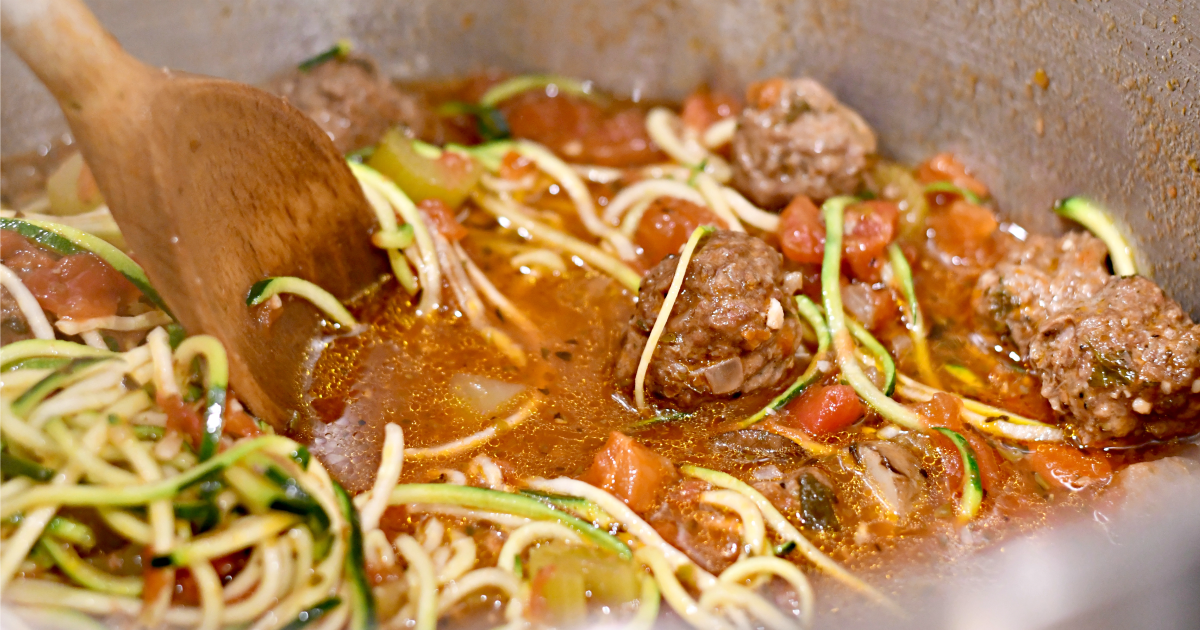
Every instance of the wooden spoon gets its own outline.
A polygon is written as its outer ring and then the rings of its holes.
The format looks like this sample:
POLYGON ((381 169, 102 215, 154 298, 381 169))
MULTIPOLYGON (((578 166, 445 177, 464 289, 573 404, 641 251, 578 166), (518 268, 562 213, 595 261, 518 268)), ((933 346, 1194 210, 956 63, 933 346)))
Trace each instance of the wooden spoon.
POLYGON ((270 326, 260 323, 244 302, 250 286, 267 276, 292 275, 312 281, 341 299, 351 298, 379 279, 386 263, 368 239, 376 222, 358 183, 326 134, 310 119, 280 98, 236 82, 152 68, 129 56, 79 0, 0 0, 3 39, 33 70, 55 97, 133 255, 189 334, 208 333, 220 339, 229 354, 232 386, 253 412, 278 428, 287 428, 303 407, 304 372, 321 316, 301 300, 286 300, 282 313, 270 326))

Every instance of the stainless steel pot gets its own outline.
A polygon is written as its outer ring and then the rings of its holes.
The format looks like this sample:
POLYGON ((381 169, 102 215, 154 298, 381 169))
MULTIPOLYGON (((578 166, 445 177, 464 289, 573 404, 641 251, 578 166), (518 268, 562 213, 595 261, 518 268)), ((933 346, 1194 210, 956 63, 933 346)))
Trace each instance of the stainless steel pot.
MULTIPOLYGON (((808 74, 822 80, 878 130, 883 153, 912 162, 946 148, 958 154, 991 185, 1008 218, 1034 230, 1053 231, 1061 227, 1049 210, 1055 199, 1083 193, 1105 204, 1123 224, 1153 278, 1200 319, 1200 5, 1190 0, 1040 2, 1035 0, 758 0, 712 1, 462 0, 187 0, 91 0, 97 15, 133 53, 153 63, 256 83, 329 45, 337 37, 351 37, 391 75, 405 79, 455 75, 493 66, 515 71, 548 70, 591 78, 610 89, 648 98, 678 98, 700 82, 734 89, 763 76, 808 74)), ((997 551, 938 580, 941 570, 911 578, 914 615, 908 619, 830 616, 833 624, 926 628, 1200 627, 1200 502, 1196 491, 1170 487, 1157 507, 1116 515, 1113 523, 1082 525, 997 551), (979 588, 958 588, 963 580, 979 588)), ((0 54, 0 151, 7 154, 36 150, 66 131, 53 102, 13 54, 0 54)))

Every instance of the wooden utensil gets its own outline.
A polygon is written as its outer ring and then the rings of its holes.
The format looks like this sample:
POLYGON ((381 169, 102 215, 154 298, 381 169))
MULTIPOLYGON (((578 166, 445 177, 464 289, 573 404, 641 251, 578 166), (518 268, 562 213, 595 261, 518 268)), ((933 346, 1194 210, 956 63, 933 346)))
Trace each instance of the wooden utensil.
POLYGON ((277 97, 239 83, 149 67, 127 54, 79 0, 0 0, 3 39, 30 67, 58 100, 76 141, 127 241, 130 250, 189 334, 208 333, 220 338, 229 353, 232 384, 238 396, 258 416, 283 429, 301 408, 306 361, 320 322, 319 313, 300 301, 286 301, 281 315, 269 326, 259 322, 244 301, 252 283, 267 276, 292 275, 309 280, 345 300, 378 280, 386 264, 368 240, 376 221, 357 182, 327 135, 302 113, 277 97))

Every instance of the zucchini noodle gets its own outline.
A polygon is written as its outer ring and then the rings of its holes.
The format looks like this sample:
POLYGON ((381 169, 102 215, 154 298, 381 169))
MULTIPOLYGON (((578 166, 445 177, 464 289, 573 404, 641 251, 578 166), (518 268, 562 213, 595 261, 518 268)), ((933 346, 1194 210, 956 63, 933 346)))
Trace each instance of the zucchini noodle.
POLYGON ((693 562, 687 555, 668 544, 657 531, 638 515, 622 501, 609 493, 585 482, 564 477, 553 479, 531 479, 528 484, 532 489, 585 498, 593 502, 610 515, 626 531, 634 537, 646 548, 652 548, 658 551, 674 570, 678 570, 688 566, 693 584, 702 589, 715 583, 716 578, 693 562))
POLYGON ((527 547, 540 540, 557 539, 572 543, 582 543, 582 538, 575 531, 560 524, 550 521, 541 521, 522 526, 511 533, 498 554, 497 567, 509 572, 515 572, 516 557, 527 547))
POLYGON ((762 554, 766 549, 766 537, 765 526, 757 508, 751 500, 736 492, 730 490, 706 491, 700 496, 701 501, 735 512, 741 520, 742 534, 744 545, 744 555, 756 556, 762 554))
POLYGON ((484 336, 486 340, 494 345, 518 367, 524 367, 528 361, 523 349, 504 332, 490 324, 477 290, 465 273, 463 263, 445 237, 435 231, 432 235, 439 261, 443 267, 447 283, 471 325, 484 336))
POLYGON ((700 479, 718 487, 739 492, 751 500, 758 507, 767 523, 781 539, 793 542, 804 556, 818 568, 877 602, 895 610, 900 610, 890 599, 847 571, 822 552, 802 535, 778 510, 767 498, 750 486, 728 474, 691 465, 683 465, 680 469, 684 474, 700 479))
MULTIPOLYGON (((377 247, 382 247, 386 251, 393 274, 399 283, 409 295, 413 295, 420 289, 404 254, 408 251, 416 251, 412 243, 402 248, 390 247, 399 244, 400 240, 389 235, 399 235, 400 229, 396 219, 396 212, 385 197, 373 187, 360 181, 360 186, 380 225, 380 232, 372 236, 372 243, 377 247), (376 235, 384 235, 377 239, 376 235)), ((415 230, 408 224, 404 224, 408 228, 408 232, 415 241, 415 230)))
POLYGON ((708 206, 726 225, 727 229, 732 231, 746 233, 744 228, 731 208, 723 187, 716 182, 711 176, 704 172, 698 172, 695 178, 695 185, 703 196, 708 206))
POLYGON ((351 329, 358 327, 358 322, 342 304, 332 294, 311 282, 297 277, 282 276, 269 278, 256 282, 249 290, 246 300, 247 306, 257 306, 280 294, 291 294, 306 299, 336 325, 351 329))
POLYGON ((479 105, 486 107, 494 107, 504 101, 527 91, 555 86, 555 94, 548 94, 552 96, 561 93, 594 98, 591 82, 557 75, 535 74, 516 76, 498 83, 487 90, 479 100, 479 105))
POLYGON ((526 402, 520 409, 509 416, 482 430, 470 435, 448 443, 432 447, 412 448, 405 449, 404 456, 413 460, 417 460, 452 457, 482 446, 486 442, 502 432, 510 431, 524 423, 535 413, 542 403, 542 399, 535 397, 526 402))
POLYGON ((649 202, 661 197, 671 197, 681 199, 702 206, 707 205, 705 197, 695 189, 683 182, 670 179, 646 179, 633 184, 623 189, 613 197, 605 208, 603 218, 607 222, 616 226, 629 209, 641 202, 649 202))
POLYGON ((428 553, 415 539, 408 535, 402 535, 395 540, 396 549, 402 554, 416 578, 418 583, 417 590, 417 608, 414 626, 416 630, 434 630, 436 626, 438 607, 434 568, 428 553))
MULTIPOLYGON (((451 246, 467 273, 469 279, 483 295, 499 312, 506 322, 511 322, 527 335, 538 338, 539 334, 537 329, 525 314, 521 311, 497 289, 487 276, 467 255, 465 251, 459 243, 455 242, 451 246)), ((547 250, 541 250, 542 253, 551 255, 561 264, 561 259, 547 250)))
POLYGON ((388 504, 388 500, 393 489, 398 483, 402 469, 405 455, 403 430, 395 423, 388 423, 385 428, 385 436, 381 456, 381 463, 373 487, 368 494, 369 498, 360 512, 360 521, 364 532, 368 534, 378 529, 380 519, 388 504))
POLYGON ((515 268, 528 267, 526 268, 541 267, 556 273, 562 273, 566 271, 566 265, 559 254, 547 249, 536 248, 513 255, 509 263, 515 268))
POLYGON ((637 256, 634 246, 626 236, 600 219, 596 214, 595 203, 589 190, 582 180, 565 162, 541 145, 528 141, 520 141, 515 144, 515 150, 533 161, 544 172, 558 182, 574 203, 579 217, 586 229, 594 235, 604 239, 612 245, 621 259, 628 261, 635 260, 637 256))
POLYGON ((934 370, 926 336, 927 334, 922 312, 917 301, 911 269, 906 258, 897 244, 893 243, 888 245, 888 254, 892 279, 903 297, 902 310, 907 321, 907 327, 912 343, 919 374, 925 382, 934 387, 940 387, 940 383, 934 370))
POLYGON ((684 125, 676 114, 663 107, 656 107, 646 115, 646 126, 647 132, 653 142, 675 161, 690 168, 698 169, 711 175, 717 182, 724 183, 732 179, 732 170, 725 160, 709 151, 693 138, 682 139, 676 130, 684 125))
POLYGON ((660 549, 654 546, 646 546, 638 549, 634 557, 648 566, 652 571, 662 596, 676 613, 692 626, 700 630, 732 630, 732 626, 703 609, 688 593, 679 581, 676 575, 678 568, 671 563, 660 549))
POLYGON ((724 185, 721 190, 727 203, 734 213, 744 222, 768 233, 776 233, 779 229, 780 219, 778 214, 766 211, 756 206, 734 189, 724 185))
POLYGON ((1108 249, 1114 273, 1118 276, 1132 276, 1138 274, 1134 253, 1132 248, 1107 212, 1099 206, 1088 200, 1078 196, 1065 199, 1055 205, 1054 211, 1061 216, 1079 223, 1104 242, 1108 249))
POLYGON ((715 228, 708 226, 700 226, 693 231, 683 249, 676 267, 672 282, 661 306, 640 358, 635 377, 634 390, 637 409, 642 412, 648 411, 644 393, 646 373, 660 338, 670 317, 670 313, 681 290, 691 258, 701 238, 714 232, 715 228))
POLYGON ((946 393, 959 399, 963 403, 962 416, 972 426, 985 433, 1018 441, 1047 442, 1063 442, 1065 438, 1062 429, 991 406, 960 395, 942 391, 920 383, 903 374, 898 374, 897 395, 905 399, 917 402, 928 402, 936 393, 946 393))
POLYGON ((772 556, 759 556, 738 561, 726 569, 718 578, 722 584, 735 584, 759 574, 774 574, 787 582, 800 599, 802 621, 806 627, 812 627, 815 597, 810 582, 795 565, 780 558, 772 556))
POLYGON ((543 224, 533 219, 512 199, 504 195, 495 196, 473 193, 473 198, 481 208, 501 221, 502 226, 525 230, 531 238, 561 249, 575 256, 609 275, 631 291, 636 292, 641 282, 641 276, 626 264, 601 250, 572 236, 543 224))
POLYGON ((12 296, 34 335, 37 339, 46 340, 53 340, 55 336, 54 330, 37 300, 16 274, 0 263, 0 283, 12 296))
POLYGON ((731 142, 735 134, 738 127, 738 122, 736 117, 728 117, 711 124, 703 133, 702 137, 702 141, 705 147, 709 149, 716 149, 731 142))
POLYGON ((871 382, 857 362, 850 330, 847 326, 842 304, 840 284, 840 272, 842 248, 843 209, 855 200, 850 197, 831 198, 823 204, 822 211, 825 217, 826 233, 825 251, 821 275, 822 285, 821 290, 831 336, 842 376, 869 405, 890 421, 910 429, 924 429, 927 423, 915 412, 891 399, 871 382))
POLYGON ((164 326, 173 322, 172 317, 161 311, 150 311, 143 314, 131 317, 111 316, 76 321, 68 318, 61 318, 56 321, 55 326, 59 331, 66 335, 71 336, 98 330, 125 331, 133 331, 150 329, 159 326, 164 326))
POLYGON ((634 205, 625 216, 620 227, 621 231, 632 238, 639 229, 641 221, 653 203, 653 200, 643 200, 634 205))
MULTIPOLYGON (((441 272, 438 266, 437 257, 431 233, 419 211, 410 199, 394 183, 372 168, 359 163, 349 162, 349 166, 364 188, 370 187, 381 196, 406 223, 412 226, 416 246, 408 248, 406 252, 410 259, 418 260, 417 270, 420 277, 421 295, 417 308, 418 314, 429 315, 436 311, 441 301, 441 272)), ((382 216, 387 213, 377 210, 377 215, 382 216)), ((393 270, 398 265, 393 264, 393 270)))

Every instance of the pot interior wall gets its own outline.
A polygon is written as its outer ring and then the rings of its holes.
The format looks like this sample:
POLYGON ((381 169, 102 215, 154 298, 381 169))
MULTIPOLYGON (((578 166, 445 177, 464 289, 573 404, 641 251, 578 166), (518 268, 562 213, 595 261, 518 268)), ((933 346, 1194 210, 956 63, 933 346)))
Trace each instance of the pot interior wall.
MULTIPOLYGON (((89 4, 131 52, 152 63, 256 83, 325 47, 340 37, 350 37, 391 75, 405 79, 456 75, 492 66, 517 71, 551 71, 587 77, 614 91, 649 98, 679 98, 700 82, 733 90, 763 76, 808 74, 824 82, 877 128, 885 155, 913 162, 941 149, 955 151, 991 185, 1007 217, 1037 231, 1062 229, 1049 208, 1057 198, 1080 193, 1106 204, 1134 238, 1143 266, 1196 317, 1200 317, 1200 123, 1200 5, 1173 0, 1054 3, 1014 0, 667 1, 502 0, 343 0, 193 0, 187 3, 146 0, 91 0, 89 4)), ((0 57, 0 151, 6 154, 35 150, 66 130, 52 101, 14 55, 0 57)))

